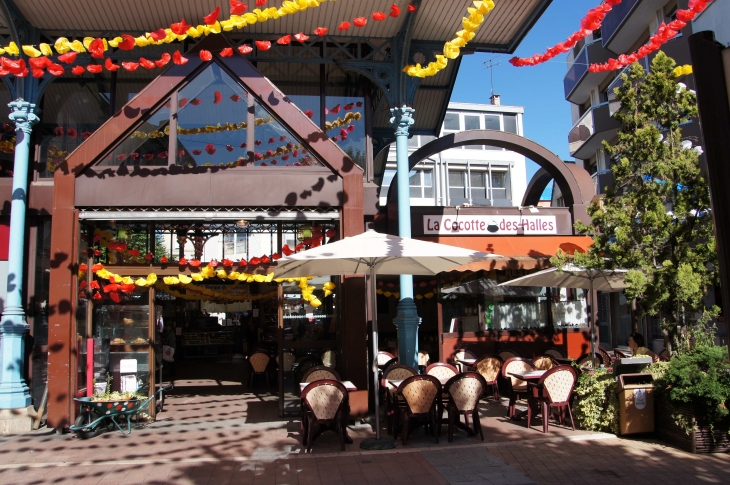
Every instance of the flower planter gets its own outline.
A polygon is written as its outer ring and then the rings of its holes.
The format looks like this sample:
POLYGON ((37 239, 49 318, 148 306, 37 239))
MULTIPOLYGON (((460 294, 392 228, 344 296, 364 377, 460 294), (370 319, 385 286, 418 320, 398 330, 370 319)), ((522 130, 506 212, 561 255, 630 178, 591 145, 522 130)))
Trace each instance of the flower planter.
POLYGON ((702 408, 684 404, 675 411, 665 399, 656 399, 656 433, 657 437, 675 447, 693 453, 722 453, 730 451, 730 441, 728 431, 730 422, 711 431, 702 408), (688 435, 684 428, 676 424, 672 416, 673 412, 678 412, 694 424, 693 430, 688 435))

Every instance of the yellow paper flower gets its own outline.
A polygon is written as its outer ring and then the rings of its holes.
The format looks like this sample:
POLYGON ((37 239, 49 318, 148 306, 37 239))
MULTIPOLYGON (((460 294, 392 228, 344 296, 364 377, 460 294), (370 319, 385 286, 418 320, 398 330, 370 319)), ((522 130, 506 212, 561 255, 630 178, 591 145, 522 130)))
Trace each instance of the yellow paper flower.
POLYGON ((150 273, 147 277, 147 281, 150 285, 155 283, 157 280, 157 275, 153 273, 150 273))
POLYGON ((34 58, 40 57, 42 55, 41 51, 30 45, 23 45, 22 48, 24 53, 28 56, 34 58))
POLYGON ((135 282, 135 285, 139 287, 145 287, 148 285, 148 281, 144 278, 139 277, 135 282))
POLYGON ((220 278, 224 279, 227 278, 227 273, 225 269, 220 269, 216 271, 216 275, 220 278))
POLYGON ((233 280, 238 280, 240 273, 235 271, 233 271, 229 274, 228 275, 228 279, 233 280))
POLYGON ((86 50, 82 42, 78 40, 74 40, 71 44, 70 47, 73 51, 78 53, 82 53, 86 52, 86 50))
POLYGON ((186 285, 191 283, 192 282, 192 278, 189 276, 182 274, 178 276, 178 279, 180 283, 186 285))
POLYGON ((320 307, 322 304, 322 303, 318 298, 317 300, 316 298, 309 302, 311 306, 315 307, 316 308, 320 307))
POLYGON ((191 275, 191 279, 198 282, 202 281, 205 279, 203 275, 200 273, 194 273, 191 275))
POLYGON ((122 281, 123 284, 127 284, 127 285, 135 283, 132 277, 123 277, 121 281, 122 281))
POLYGON ((114 38, 109 40, 108 43, 111 47, 117 48, 119 43, 123 41, 124 39, 121 37, 116 37, 114 38))
POLYGON ((324 295, 325 297, 329 297, 332 293, 333 292, 327 289, 324 290, 324 295))
POLYGON ((429 292, 424 295, 424 296, 429 299, 434 297, 434 293, 433 292, 429 292))
POLYGON ((42 43, 39 45, 41 53, 46 56, 51 56, 53 55, 53 51, 50 45, 46 43, 42 43))
POLYGON ((14 42, 10 42, 6 48, 5 49, 6 53, 13 56, 18 56, 20 52, 19 51, 17 44, 14 42))

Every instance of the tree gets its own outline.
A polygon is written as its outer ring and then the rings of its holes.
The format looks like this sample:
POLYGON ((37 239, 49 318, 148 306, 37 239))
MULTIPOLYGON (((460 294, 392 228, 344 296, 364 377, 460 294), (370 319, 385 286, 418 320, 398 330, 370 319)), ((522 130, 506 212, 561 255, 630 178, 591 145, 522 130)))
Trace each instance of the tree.
MULTIPOLYGON (((592 236, 594 242, 587 253, 574 255, 575 264, 593 268, 628 268, 626 297, 637 299, 639 311, 645 315, 659 316, 665 331, 673 334, 677 326, 687 324, 687 317, 701 313, 704 319, 716 314, 717 309, 706 310, 703 300, 708 288, 718 281, 713 219, 711 214, 709 188, 701 173, 698 161, 699 152, 682 140, 682 125, 697 117, 696 94, 675 80, 673 60, 661 52, 655 58, 648 73, 636 62, 622 77, 623 85, 614 91, 622 106, 614 116, 621 124, 617 144, 604 143, 604 150, 611 160, 614 185, 599 202, 588 207, 592 225, 576 223, 578 233, 592 236)), ((559 266, 572 257, 560 253, 553 263, 559 266)))

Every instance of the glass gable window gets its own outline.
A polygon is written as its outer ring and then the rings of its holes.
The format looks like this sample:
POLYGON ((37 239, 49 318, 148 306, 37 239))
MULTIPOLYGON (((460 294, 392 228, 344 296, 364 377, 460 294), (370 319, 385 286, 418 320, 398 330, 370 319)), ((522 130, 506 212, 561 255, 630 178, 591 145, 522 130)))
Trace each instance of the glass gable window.
POLYGON ((410 182, 410 196, 413 198, 433 198, 432 170, 417 170, 411 171, 409 176, 410 182))
POLYGON ((165 105, 157 110, 150 116, 130 135, 99 163, 100 166, 168 166, 170 106, 169 100, 165 105))

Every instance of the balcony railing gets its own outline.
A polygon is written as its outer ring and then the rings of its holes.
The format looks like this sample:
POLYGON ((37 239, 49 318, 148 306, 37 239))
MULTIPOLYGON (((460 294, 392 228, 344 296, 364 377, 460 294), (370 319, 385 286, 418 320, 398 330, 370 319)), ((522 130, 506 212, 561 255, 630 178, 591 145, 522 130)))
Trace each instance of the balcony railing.
MULTIPOLYGON (((622 69, 611 84, 606 88, 606 93, 609 104, 609 113, 612 117, 620 108, 621 104, 618 100, 614 90, 623 85, 622 75, 630 69, 630 65, 622 69)), ((650 62, 648 57, 644 57, 638 61, 647 73, 649 70, 650 62)))
POLYGON ((592 107, 582 116, 569 132, 569 149, 571 156, 584 160, 590 158, 601 146, 601 141, 612 139, 619 127, 619 123, 609 115, 609 104, 606 102, 592 107))
POLYGON ((603 45, 606 46, 612 39, 615 34, 628 16, 633 10, 639 2, 641 0, 624 0, 617 5, 613 6, 611 10, 604 19, 601 27, 601 31, 603 39, 603 45))
POLYGON ((603 48, 601 41, 598 39, 584 46, 577 55, 568 70, 564 78, 564 88, 565 98, 572 103, 577 104, 584 103, 590 96, 590 89, 596 85, 605 74, 589 73, 588 66, 593 63, 601 63, 605 62, 609 59, 610 54, 607 50, 603 48))
POLYGON ((603 21, 601 30, 604 47, 618 54, 627 52, 639 39, 656 18, 656 12, 665 6, 668 0, 623 0, 620 4, 613 6, 611 11, 606 16, 603 21))
POLYGON ((610 170, 602 170, 591 175, 596 193, 598 195, 605 193, 607 189, 613 188, 614 183, 614 179, 613 174, 610 170))

